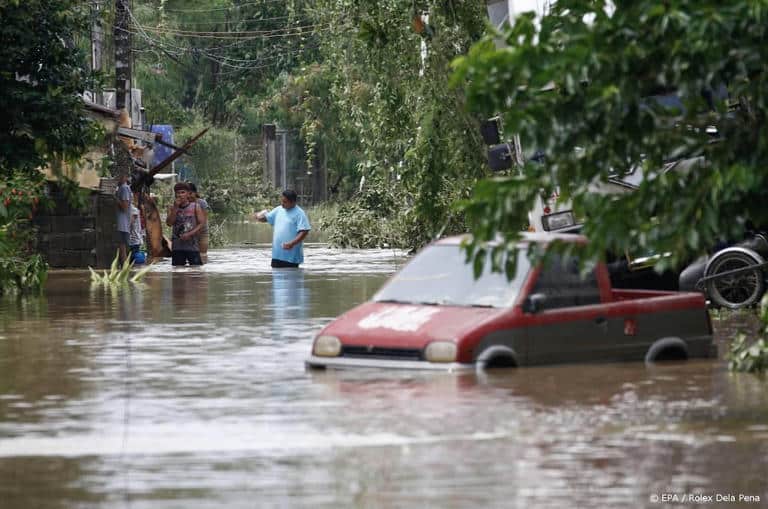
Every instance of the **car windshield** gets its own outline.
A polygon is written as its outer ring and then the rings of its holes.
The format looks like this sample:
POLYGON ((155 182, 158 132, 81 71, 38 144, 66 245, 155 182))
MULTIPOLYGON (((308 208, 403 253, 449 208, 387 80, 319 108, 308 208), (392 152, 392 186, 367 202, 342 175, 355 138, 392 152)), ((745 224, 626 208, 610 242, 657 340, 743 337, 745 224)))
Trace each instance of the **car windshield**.
POLYGON ((374 296, 373 300, 379 302, 386 301, 418 304, 493 307, 507 307, 512 305, 531 267, 523 248, 517 254, 517 268, 515 277, 508 281, 504 273, 491 272, 490 259, 486 260, 483 272, 478 279, 474 279, 472 263, 465 263, 465 252, 459 245, 433 245, 423 250, 397 274, 374 296))

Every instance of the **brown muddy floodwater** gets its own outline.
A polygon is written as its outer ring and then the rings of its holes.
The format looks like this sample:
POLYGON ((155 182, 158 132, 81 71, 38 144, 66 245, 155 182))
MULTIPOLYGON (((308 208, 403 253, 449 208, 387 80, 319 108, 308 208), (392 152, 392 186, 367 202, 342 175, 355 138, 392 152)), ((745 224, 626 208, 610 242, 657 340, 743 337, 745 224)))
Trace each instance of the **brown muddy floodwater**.
POLYGON ((90 290, 88 272, 52 272, 45 298, 0 301, 0 506, 4 509, 55 508, 143 508, 382 507, 386 508, 545 507, 767 507, 768 501, 768 382, 754 375, 729 374, 722 359, 646 367, 643 363, 541 367, 465 375, 377 371, 309 372, 302 366, 314 333, 335 316, 370 297, 405 258, 389 250, 340 251, 309 245, 304 269, 271 271, 267 247, 256 245, 211 252, 211 263, 200 269, 171 269, 168 261, 156 266, 141 288, 115 293, 90 290))

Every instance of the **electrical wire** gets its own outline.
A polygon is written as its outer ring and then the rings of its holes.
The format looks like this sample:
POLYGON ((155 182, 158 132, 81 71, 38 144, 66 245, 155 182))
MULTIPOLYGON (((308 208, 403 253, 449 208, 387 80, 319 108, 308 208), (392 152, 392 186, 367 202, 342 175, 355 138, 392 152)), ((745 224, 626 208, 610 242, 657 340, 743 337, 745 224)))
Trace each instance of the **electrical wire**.
POLYGON ((181 14, 188 13, 203 13, 227 11, 239 9, 246 7, 276 3, 283 3, 287 0, 262 0, 258 2, 253 2, 227 7, 207 9, 163 9, 164 12, 181 14))
MULTIPOLYGON (((285 28, 268 31, 234 31, 220 32, 190 31, 145 27, 141 27, 140 31, 150 32, 159 35, 163 35, 207 39, 223 39, 227 40, 234 39, 250 40, 259 39, 271 39, 285 37, 291 37, 304 35, 326 31, 334 25, 329 24, 327 25, 305 25, 285 28)), ((137 25, 135 28, 140 29, 137 25)))
POLYGON ((242 23, 252 23, 280 21, 295 19, 301 16, 275 16, 277 17, 259 18, 227 19, 225 18, 215 20, 199 21, 180 21, 176 20, 172 22, 175 25, 191 25, 195 26, 208 24, 233 23, 241 24, 242 23))
POLYGON ((149 49, 137 49, 134 51, 146 53, 149 52, 162 53, 176 62, 182 65, 187 65, 180 59, 186 55, 198 56, 216 63, 233 71, 227 72, 222 72, 219 74, 234 74, 240 71, 250 71, 264 69, 273 66, 274 62, 282 58, 297 56, 309 51, 316 49, 318 45, 308 45, 298 50, 291 52, 283 52, 267 57, 263 57, 255 59, 238 59, 212 54, 200 48, 177 48, 164 46, 153 41, 148 41, 149 49))
MULTIPOLYGON (((283 52, 269 57, 253 58, 235 58, 215 53, 221 49, 228 49, 240 44, 257 40, 284 38, 315 33, 320 29, 318 25, 299 26, 267 31, 219 32, 202 32, 174 30, 146 27, 139 22, 130 8, 127 9, 131 24, 130 29, 114 26, 115 29, 127 32, 137 36, 145 42, 151 49, 139 50, 145 52, 161 52, 179 64, 184 65, 180 58, 189 54, 207 59, 231 70, 223 71, 219 74, 233 74, 245 71, 252 71, 272 67, 274 63, 264 63, 288 57, 299 55, 309 50, 314 50, 318 46, 310 45, 290 53, 283 52), (186 47, 174 44, 165 38, 170 36, 183 37, 199 37, 211 39, 235 39, 234 43, 216 47, 198 47, 192 46, 186 47), (298 33, 289 32, 298 29, 298 33), (306 27, 310 30, 303 31, 306 27)), ((331 25, 324 29, 330 29, 331 25)))

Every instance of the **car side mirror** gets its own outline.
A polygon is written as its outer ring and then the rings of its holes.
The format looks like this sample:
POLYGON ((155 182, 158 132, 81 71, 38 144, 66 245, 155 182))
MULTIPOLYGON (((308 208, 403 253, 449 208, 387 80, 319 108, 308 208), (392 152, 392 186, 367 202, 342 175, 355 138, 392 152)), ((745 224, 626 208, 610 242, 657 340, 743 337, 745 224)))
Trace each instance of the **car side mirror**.
POLYGON ((541 311, 545 306, 547 298, 545 294, 541 293, 536 293, 530 295, 526 297, 522 305, 522 309, 524 313, 531 314, 535 314, 541 311))

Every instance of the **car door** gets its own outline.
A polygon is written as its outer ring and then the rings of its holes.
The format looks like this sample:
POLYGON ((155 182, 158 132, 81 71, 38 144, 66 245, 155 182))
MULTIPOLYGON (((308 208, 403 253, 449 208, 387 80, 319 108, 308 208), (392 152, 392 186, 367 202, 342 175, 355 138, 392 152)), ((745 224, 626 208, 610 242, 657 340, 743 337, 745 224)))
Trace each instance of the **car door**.
POLYGON ((543 364, 569 362, 593 362, 611 360, 616 356, 618 346, 615 340, 621 320, 607 315, 605 305, 601 304, 599 286, 593 269, 582 277, 577 260, 572 257, 562 258, 558 256, 540 272, 529 295, 539 294, 543 297, 540 309, 526 317, 526 339, 529 364, 543 364))

